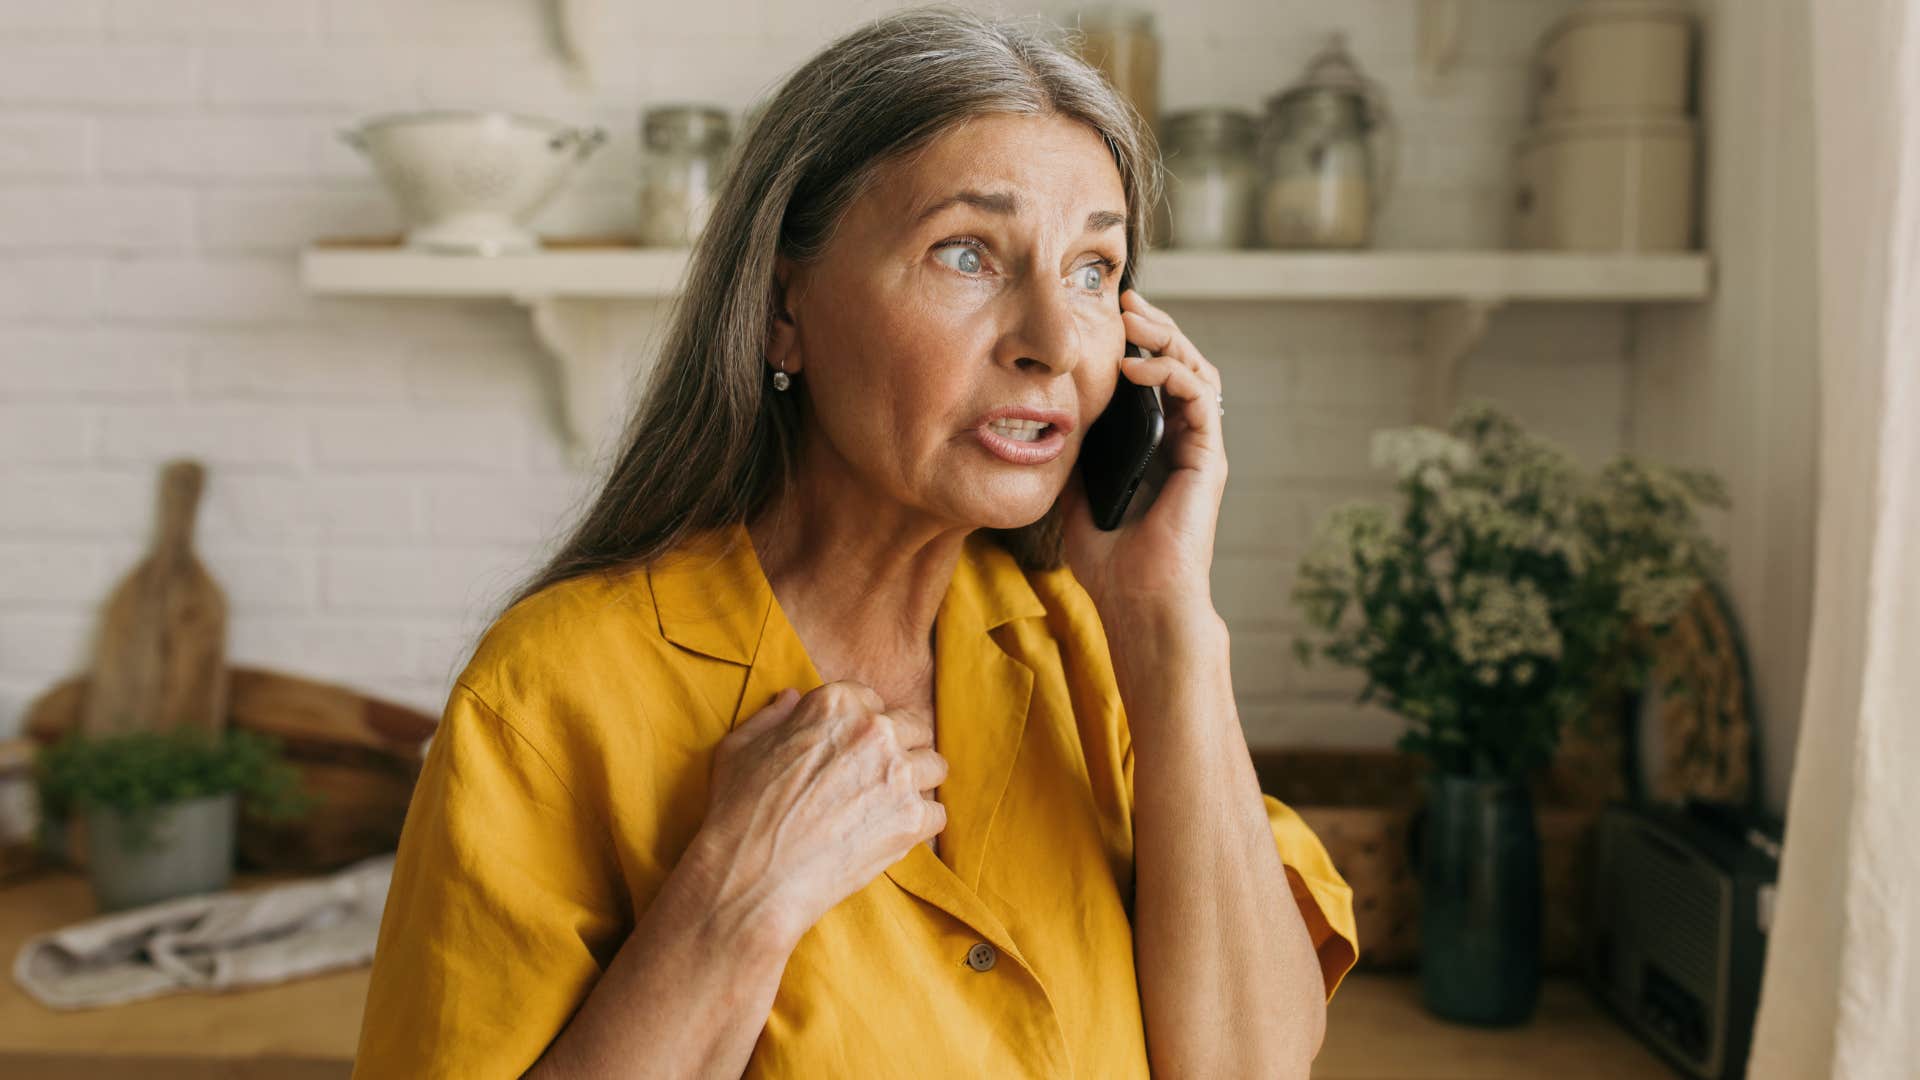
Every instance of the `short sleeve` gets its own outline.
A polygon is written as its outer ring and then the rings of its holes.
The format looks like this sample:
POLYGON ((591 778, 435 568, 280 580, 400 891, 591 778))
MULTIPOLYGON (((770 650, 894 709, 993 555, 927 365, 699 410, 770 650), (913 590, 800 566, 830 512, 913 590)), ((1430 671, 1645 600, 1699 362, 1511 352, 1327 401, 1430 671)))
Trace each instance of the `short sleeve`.
POLYGON ((1267 813, 1292 891, 1301 911, 1321 967, 1326 994, 1329 1001, 1347 972, 1358 962, 1358 942, 1351 887, 1337 871, 1322 842, 1296 811, 1271 795, 1263 795, 1267 813))
MULTIPOLYGON (((1357 963, 1358 939, 1350 886, 1335 868, 1322 842, 1296 811, 1274 797, 1263 793, 1266 811, 1293 895, 1301 912, 1320 965, 1326 996, 1329 1001, 1347 972, 1357 963)), ((1130 801, 1134 786, 1134 752, 1130 738, 1123 753, 1123 771, 1130 801)))
POLYGON ((407 812, 377 943, 354 1072, 355 1078, 517 1077, 535 1062, 571 1018, 619 947, 624 928, 620 880, 606 826, 579 805, 560 772, 509 722, 463 683, 455 685, 429 750, 407 812))

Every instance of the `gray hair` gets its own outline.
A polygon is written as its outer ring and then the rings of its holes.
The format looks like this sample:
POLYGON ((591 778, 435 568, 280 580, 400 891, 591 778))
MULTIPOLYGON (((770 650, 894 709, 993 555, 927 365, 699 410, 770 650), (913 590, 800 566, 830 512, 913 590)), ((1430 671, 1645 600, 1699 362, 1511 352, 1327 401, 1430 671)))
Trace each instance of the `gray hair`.
MULTIPOLYGON (((1163 179, 1150 127, 1097 71, 1026 20, 987 16, 943 4, 907 9, 868 23, 834 41, 787 78, 740 136, 695 247, 656 367, 627 425, 603 486, 547 564, 514 592, 506 607, 570 577, 643 566, 699 531, 746 521, 793 480, 800 432, 797 393, 772 392, 765 355, 778 307, 775 254, 805 263, 823 255, 848 208, 873 184, 882 166, 925 150, 942 133, 983 114, 1060 115, 1084 123, 1102 135, 1120 175, 1127 202, 1125 290, 1148 243, 1149 211, 1159 200, 1163 179)), ((1040 520, 1021 528, 987 531, 1028 570, 1062 565, 1058 501, 1040 520)))

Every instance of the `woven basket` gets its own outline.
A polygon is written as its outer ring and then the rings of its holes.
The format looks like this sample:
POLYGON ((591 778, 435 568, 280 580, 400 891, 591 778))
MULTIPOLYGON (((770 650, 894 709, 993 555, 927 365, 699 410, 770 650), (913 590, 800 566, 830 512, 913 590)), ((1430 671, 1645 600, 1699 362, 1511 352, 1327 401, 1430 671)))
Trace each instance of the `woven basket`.
MULTIPOLYGON (((1423 799, 1424 761, 1398 751, 1255 750, 1252 757, 1263 789, 1296 810, 1324 844, 1338 870, 1352 887, 1359 942, 1358 967, 1363 970, 1408 970, 1417 967, 1419 955, 1419 886, 1407 845, 1410 820, 1423 799)), ((1555 768, 1534 782, 1536 828, 1540 834, 1543 884, 1543 970, 1568 974, 1579 970, 1585 951, 1592 866, 1592 830, 1600 808, 1589 794, 1567 776, 1567 769, 1555 768)))

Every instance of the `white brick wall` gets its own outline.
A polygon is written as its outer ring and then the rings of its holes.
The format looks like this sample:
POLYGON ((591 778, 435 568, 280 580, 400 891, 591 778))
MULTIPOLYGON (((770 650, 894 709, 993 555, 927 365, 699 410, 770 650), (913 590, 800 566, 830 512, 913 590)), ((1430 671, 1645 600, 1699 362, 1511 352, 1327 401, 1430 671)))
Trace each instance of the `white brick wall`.
MULTIPOLYGON (((740 110, 831 36, 892 5, 835 0, 615 6, 605 86, 581 91, 550 50, 545 4, 530 0, 0 0, 0 736, 11 734, 28 699, 81 664, 97 605, 135 559, 151 527, 155 466, 172 455, 197 454, 212 468, 198 532, 203 557, 230 597, 232 657, 353 684, 437 712, 479 618, 538 557, 584 490, 560 462, 551 374, 521 311, 507 304, 308 297, 297 284, 294 253, 311 236, 394 230, 394 207, 335 131, 367 112, 432 105, 502 105, 604 123, 615 139, 539 222, 550 233, 623 231, 631 211, 637 108, 653 100, 710 98, 740 110)), ((1284 596, 1313 519, 1334 503, 1384 490, 1365 458, 1371 429, 1412 419, 1419 360, 1417 312, 1400 306, 1167 304, 1231 383, 1233 481, 1221 529, 1215 592, 1234 629, 1242 712, 1254 740, 1386 745, 1398 731, 1391 716, 1351 705, 1351 674, 1295 665, 1286 646, 1297 624, 1284 596)), ((1382 246, 1499 246, 1509 145, 1522 120, 1525 50, 1573 0, 1476 0, 1459 69, 1432 87, 1416 72, 1413 0, 1241 0, 1162 7, 1166 108, 1223 102, 1253 108, 1294 76, 1329 31, 1345 29, 1361 62, 1387 85, 1404 133, 1400 179, 1381 224, 1382 246)), ((1626 412, 1626 320, 1616 310, 1508 310, 1468 374, 1468 390, 1498 394, 1590 456, 1619 447, 1626 412)))

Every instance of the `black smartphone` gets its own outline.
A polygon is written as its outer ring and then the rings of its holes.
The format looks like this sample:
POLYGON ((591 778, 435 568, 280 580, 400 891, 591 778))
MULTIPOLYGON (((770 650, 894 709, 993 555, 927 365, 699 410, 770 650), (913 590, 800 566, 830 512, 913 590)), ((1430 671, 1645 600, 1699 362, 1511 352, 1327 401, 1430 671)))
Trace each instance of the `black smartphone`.
MULTIPOLYGON (((1118 528, 1163 436, 1166 421, 1156 387, 1134 383, 1121 372, 1110 402, 1086 433, 1078 461, 1095 525, 1108 532, 1118 528)), ((1125 347, 1126 356, 1144 355, 1130 340, 1125 347)))

